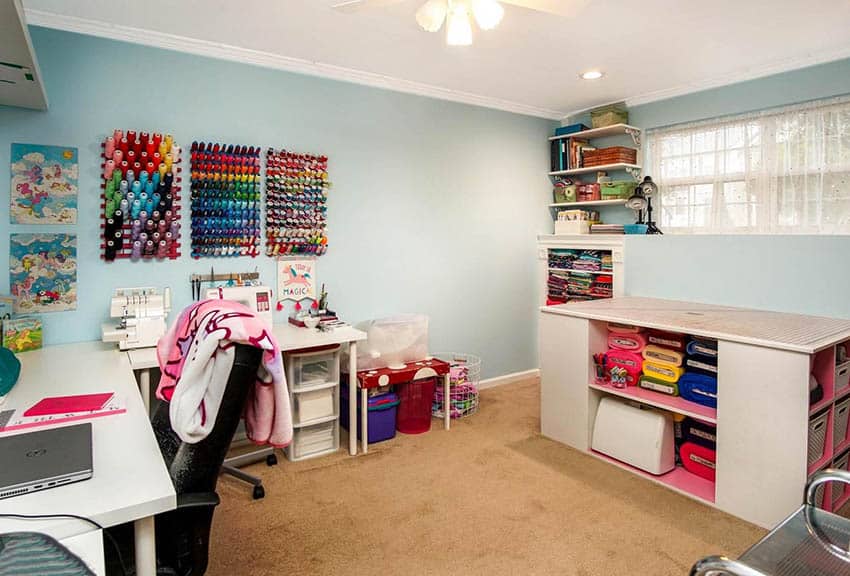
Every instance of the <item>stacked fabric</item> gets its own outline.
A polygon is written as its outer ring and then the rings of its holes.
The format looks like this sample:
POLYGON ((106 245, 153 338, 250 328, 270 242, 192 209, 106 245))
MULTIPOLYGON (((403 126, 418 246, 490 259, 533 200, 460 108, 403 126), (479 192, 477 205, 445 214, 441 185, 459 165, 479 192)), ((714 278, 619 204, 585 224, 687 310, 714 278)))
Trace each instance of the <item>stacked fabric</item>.
POLYGON ((613 262, 611 252, 606 252, 602 254, 601 261, 601 271, 606 272, 613 272, 613 262))
POLYGON ((580 255, 573 263, 572 267, 574 270, 589 271, 595 272, 597 271, 601 271, 602 263, 600 252, 597 250, 583 250, 580 255))
POLYGON ((566 269, 571 269, 573 261, 578 257, 575 251, 569 250, 549 250, 548 265, 551 268, 566 269))
POLYGON ((583 296, 590 297, 593 280, 593 275, 591 274, 579 272, 573 272, 569 274, 567 285, 567 293, 570 297, 575 296, 583 296))
POLYGON ((644 369, 644 374, 639 384, 643 388, 674 396, 679 396, 679 388, 678 381, 683 371, 681 367, 683 361, 685 349, 685 341, 683 335, 655 330, 649 330, 647 334, 647 344, 652 347, 648 356, 644 356, 647 365, 644 369))
POLYGON ((646 345, 646 340, 640 327, 631 326, 612 323, 608 323, 608 344, 609 348, 605 357, 605 368, 612 384, 621 387, 637 385, 641 372, 642 358, 641 353, 646 345))
POLYGON ((685 362, 686 372, 680 384, 680 392, 683 398, 708 407, 717 408, 717 341, 710 339, 691 337, 688 342, 686 348, 687 357, 685 362))
POLYGON ((716 475, 716 441, 717 435, 716 426, 687 417, 677 418, 675 428, 677 461, 685 469, 694 474, 714 482, 716 475))
POLYGON ((597 298, 609 298, 613 297, 613 277, 608 275, 598 275, 594 281, 590 291, 591 295, 597 298))
POLYGON ((548 291, 548 304, 566 303, 568 296, 568 274, 564 273, 560 273, 550 272, 547 283, 548 291))

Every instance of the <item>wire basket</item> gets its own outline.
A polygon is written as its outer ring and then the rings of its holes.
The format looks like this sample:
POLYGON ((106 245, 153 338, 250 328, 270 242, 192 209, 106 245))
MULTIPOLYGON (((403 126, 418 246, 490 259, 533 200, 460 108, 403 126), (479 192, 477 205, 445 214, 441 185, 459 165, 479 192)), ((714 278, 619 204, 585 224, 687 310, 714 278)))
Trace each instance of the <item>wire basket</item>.
MULTIPOLYGON (((434 354, 435 357, 451 364, 450 377, 450 396, 449 400, 450 412, 450 418, 455 419, 464 417, 477 413, 479 405, 479 386, 481 366, 481 358, 472 354, 449 353, 445 354, 434 354)), ((432 415, 440 418, 444 417, 444 386, 436 386, 432 407, 432 415)))

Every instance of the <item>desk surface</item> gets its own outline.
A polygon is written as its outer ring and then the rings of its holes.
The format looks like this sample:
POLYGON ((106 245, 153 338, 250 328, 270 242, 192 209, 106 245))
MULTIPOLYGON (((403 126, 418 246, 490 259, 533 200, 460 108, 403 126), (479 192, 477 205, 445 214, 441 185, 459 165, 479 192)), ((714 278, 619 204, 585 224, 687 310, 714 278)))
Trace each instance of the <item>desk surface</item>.
MULTIPOLYGON (((361 341, 367 338, 366 333, 349 326, 338 328, 329 332, 319 332, 318 330, 299 327, 287 324, 273 324, 273 333, 282 352, 286 352, 299 349, 361 341)), ((159 367, 155 347, 134 349, 126 352, 132 369, 137 370, 159 367)))
POLYGON ((602 321, 630 324, 711 338, 811 354, 830 345, 850 339, 850 320, 812 316, 688 302, 638 297, 622 297, 612 299, 578 302, 540 308, 543 313, 571 316, 602 321))
MULTIPOLYGON (((0 511, 7 513, 36 514, 69 513, 88 517, 105 526, 120 524, 173 509, 176 505, 175 492, 141 400, 127 355, 110 343, 87 342, 76 344, 48 347, 18 355, 22 365, 20 379, 6 398, 4 409, 29 407, 43 397, 113 390, 122 397, 126 405, 127 413, 92 419, 93 441, 93 477, 85 481, 7 499, 0 500, 0 511)), ((74 519, 46 520, 20 520, 0 519, 0 532, 31 530, 46 532, 59 540, 94 530, 91 525, 74 519)))

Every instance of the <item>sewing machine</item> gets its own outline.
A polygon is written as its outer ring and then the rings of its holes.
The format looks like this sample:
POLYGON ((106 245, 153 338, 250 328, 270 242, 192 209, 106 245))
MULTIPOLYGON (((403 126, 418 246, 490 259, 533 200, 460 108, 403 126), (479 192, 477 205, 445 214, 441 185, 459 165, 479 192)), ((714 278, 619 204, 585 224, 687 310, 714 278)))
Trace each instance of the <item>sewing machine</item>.
POLYGON ((142 287, 138 288, 120 288, 115 290, 110 303, 110 317, 121 319, 118 325, 110 323, 102 325, 102 342, 118 342, 120 350, 124 350, 156 346, 159 339, 167 331, 166 318, 171 308, 171 289, 167 287, 161 292, 151 287, 142 287))
POLYGON ((257 316, 266 321, 269 327, 273 325, 272 302, 272 290, 267 286, 258 285, 256 286, 223 286, 215 288, 211 288, 206 291, 206 299, 221 299, 235 301, 244 305, 254 311, 257 316))

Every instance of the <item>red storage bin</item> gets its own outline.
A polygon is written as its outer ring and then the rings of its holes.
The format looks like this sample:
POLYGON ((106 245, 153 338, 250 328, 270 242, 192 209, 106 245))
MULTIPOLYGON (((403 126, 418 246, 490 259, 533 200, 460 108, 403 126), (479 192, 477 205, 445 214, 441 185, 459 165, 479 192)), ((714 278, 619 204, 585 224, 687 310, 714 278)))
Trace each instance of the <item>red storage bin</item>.
POLYGON ((407 434, 419 434, 429 431, 431 426, 431 411, 436 382, 434 378, 415 380, 407 383, 395 385, 400 403, 398 407, 396 426, 398 431, 407 434))

